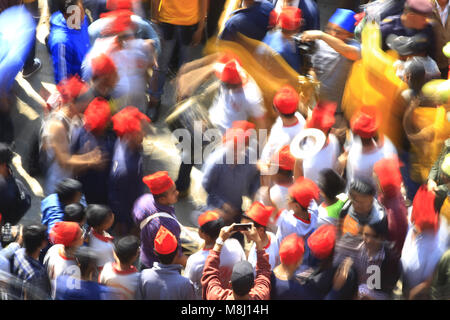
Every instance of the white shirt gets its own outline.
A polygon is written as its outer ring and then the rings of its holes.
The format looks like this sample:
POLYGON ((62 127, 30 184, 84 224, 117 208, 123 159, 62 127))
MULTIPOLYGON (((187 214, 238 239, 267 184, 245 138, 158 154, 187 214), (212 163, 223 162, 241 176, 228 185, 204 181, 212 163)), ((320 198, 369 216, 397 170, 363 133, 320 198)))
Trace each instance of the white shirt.
POLYGON ((52 296, 54 299, 56 291, 56 281, 59 276, 63 275, 67 275, 72 276, 75 278, 80 279, 81 273, 79 268, 74 258, 69 258, 64 255, 64 246, 61 244, 56 244, 51 247, 47 252, 44 258, 43 263, 47 270, 48 275, 51 282, 52 296))
POLYGON ((217 126, 221 130, 222 134, 229 128, 231 128, 234 121, 246 120, 250 117, 257 118, 261 118, 265 113, 264 103, 261 90, 253 79, 249 78, 248 82, 242 87, 231 89, 226 88, 224 85, 221 85, 217 94, 209 110, 209 115, 211 122, 217 126))
POLYGON ((312 199, 310 206, 308 207, 308 211, 310 214, 310 223, 306 223, 295 216, 294 215, 293 211, 283 210, 280 215, 277 221, 278 230, 276 235, 279 246, 283 239, 290 234, 295 233, 299 236, 304 237, 309 235, 317 228, 318 210, 316 202, 312 199))
POLYGON ((444 25, 445 27, 448 16, 448 11, 450 3, 450 2, 448 3, 447 4, 444 9, 442 9, 437 0, 436 2, 435 0, 436 4, 437 10, 439 14, 443 27, 444 25))
POLYGON ((136 268, 132 268, 126 271, 119 271, 115 266, 115 262, 107 262, 104 266, 99 276, 99 283, 101 283, 111 287, 117 288, 120 296, 122 300, 133 300, 135 296, 135 293, 139 283, 139 278, 140 274, 136 268))
POLYGON ((278 117, 271 129, 269 137, 265 145, 261 154, 261 159, 264 163, 270 161, 274 154, 281 149, 284 145, 289 145, 294 138, 304 127, 306 122, 303 116, 298 112, 296 112, 295 115, 299 122, 292 126, 283 126, 282 118, 278 117))
POLYGON ((317 184, 319 179, 319 174, 321 170, 326 169, 335 169, 340 152, 340 145, 338 140, 334 134, 329 134, 329 143, 316 154, 312 157, 304 159, 303 162, 303 176, 313 181, 317 184))
MULTIPOLYGON (((280 264, 279 251, 279 247, 276 235, 269 231, 266 231, 267 234, 269 238, 269 245, 264 248, 266 253, 269 255, 269 261, 272 270, 278 265, 280 264)), ((256 245, 257 244, 253 243, 249 252, 248 256, 247 261, 250 262, 255 270, 256 272, 257 256, 256 249, 256 245)))
POLYGON ((89 235, 89 247, 96 253, 97 259, 97 266, 100 270, 106 263, 115 261, 113 253, 114 249, 114 245, 111 237, 108 233, 104 232, 104 236, 96 234, 92 229, 89 235))
MULTIPOLYGON (((233 238, 230 238, 225 241, 220 254, 220 265, 219 267, 222 285, 228 287, 232 271, 234 264, 240 261, 245 261, 246 259, 245 253, 239 241, 233 238)), ((184 276, 190 279, 194 285, 197 297, 202 300, 202 292, 201 279, 205 262, 210 250, 200 250, 189 257, 187 261, 184 276)))
POLYGON ((287 209, 289 191, 288 193, 288 189, 290 188, 276 184, 271 187, 269 192, 270 194, 270 200, 274 203, 278 210, 282 210, 287 209))
POLYGON ((356 177, 360 177, 372 180, 373 168, 374 164, 381 159, 397 155, 397 152, 395 147, 389 138, 384 134, 384 143, 382 147, 378 148, 369 153, 362 153, 362 144, 360 138, 354 135, 352 144, 350 146, 346 169, 347 167, 347 185, 349 185, 356 177))

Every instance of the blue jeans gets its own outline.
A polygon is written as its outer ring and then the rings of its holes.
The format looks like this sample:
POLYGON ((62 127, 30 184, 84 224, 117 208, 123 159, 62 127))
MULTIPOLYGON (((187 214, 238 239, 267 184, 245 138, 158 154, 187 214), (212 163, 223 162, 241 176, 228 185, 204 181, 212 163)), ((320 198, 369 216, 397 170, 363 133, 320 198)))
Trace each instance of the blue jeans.
POLYGON ((162 95, 169 64, 174 53, 177 43, 179 47, 179 66, 194 59, 194 47, 190 45, 193 35, 197 29, 197 25, 185 26, 181 26, 164 23, 160 23, 157 28, 157 31, 160 37, 161 45, 161 53, 158 58, 158 69, 154 69, 155 74, 152 78, 149 93, 153 97, 160 99, 162 95))

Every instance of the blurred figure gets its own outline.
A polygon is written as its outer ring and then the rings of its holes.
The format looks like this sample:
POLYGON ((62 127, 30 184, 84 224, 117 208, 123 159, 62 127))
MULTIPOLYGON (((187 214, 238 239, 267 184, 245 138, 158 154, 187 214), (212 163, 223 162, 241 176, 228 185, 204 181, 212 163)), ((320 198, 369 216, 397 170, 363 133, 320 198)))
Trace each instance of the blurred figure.
POLYGON ((143 194, 144 188, 142 181, 143 176, 142 159, 142 154, 143 148, 142 144, 145 133, 145 124, 150 122, 150 119, 140 112, 134 107, 129 106, 117 113, 112 117, 113 127, 118 138, 115 143, 111 159, 112 163, 109 175, 108 204, 115 215, 115 222, 113 234, 120 236, 127 234, 135 227, 131 215, 133 205, 136 199, 143 194))
POLYGON ((135 263, 139 256, 140 246, 140 242, 138 238, 134 236, 126 236, 115 242, 114 249, 114 262, 109 262, 105 264, 99 276, 99 283, 115 288, 120 292, 119 298, 122 300, 133 300, 136 294, 136 291, 138 287, 140 273, 133 264, 135 263))
POLYGON ((203 175, 202 185, 208 195, 207 200, 207 207, 213 210, 218 210, 225 222, 225 225, 240 221, 242 212, 242 196, 248 196, 252 199, 260 185, 260 175, 256 165, 250 162, 250 148, 248 148, 251 133, 249 130, 245 131, 239 128, 232 128, 227 130, 223 140, 224 144, 213 152, 207 159, 202 170, 204 174, 203 175))
MULTIPOLYGON (((43 263, 46 268, 51 283, 52 291, 52 298, 55 298, 58 284, 68 284, 67 281, 58 282, 58 278, 61 276, 66 275, 76 278, 80 278, 80 270, 75 258, 75 253, 83 243, 82 231, 78 224, 74 222, 57 222, 50 231, 50 241, 53 245, 46 253, 43 263)), ((74 287, 73 281, 70 286, 74 287)))
MULTIPOLYGON (((254 226, 260 238, 264 249, 269 256, 269 262, 271 266, 272 270, 280 263, 279 258, 279 249, 275 234, 266 230, 271 217, 275 208, 267 206, 265 206, 259 202, 254 202, 246 212, 242 215, 241 223, 252 223, 254 226)), ((253 244, 249 251, 247 261, 251 263, 254 268, 256 268, 257 261, 256 244, 253 244)), ((243 235, 247 236, 249 231, 242 231, 243 235)))
POLYGON ((434 204, 435 196, 433 192, 428 191, 424 184, 418 191, 413 201, 412 212, 410 218, 411 224, 406 237, 401 256, 402 274, 402 285, 404 298, 410 300, 430 298, 430 288, 434 273, 439 261, 444 253, 447 242, 448 232, 440 223, 440 218, 434 204))
POLYGON ((319 177, 319 172, 325 169, 332 169, 339 170, 338 158, 341 152, 341 148, 338 138, 332 133, 330 131, 335 122, 335 118, 336 102, 319 102, 313 109, 311 117, 306 123, 305 128, 313 128, 321 130, 325 135, 326 139, 325 143, 320 151, 312 156, 301 159, 296 159, 295 163, 294 176, 296 178, 303 176, 313 181, 317 184, 319 177))
POLYGON ((442 49, 450 40, 450 28, 448 22, 449 0, 436 0, 434 6, 432 16, 434 20, 433 26, 433 30, 435 35, 435 59, 440 70, 442 79, 448 79, 449 67, 449 62, 447 57, 443 54, 442 49))
POLYGON ((233 12, 228 18, 222 31, 219 35, 219 39, 230 41, 238 41, 238 34, 241 34, 249 38, 261 41, 264 37, 268 29, 271 12, 274 8, 270 1, 264 0, 260 1, 256 0, 243 0, 241 8, 233 12))
MULTIPOLYGON (((314 41, 316 45, 312 58, 312 66, 313 74, 320 82, 319 100, 333 101, 337 103, 337 114, 342 114, 341 103, 347 77, 354 61, 360 59, 360 45, 353 37, 354 30, 356 21, 354 17, 355 13, 351 10, 338 8, 329 20, 324 32, 317 30, 304 31, 301 37, 302 41, 309 42, 314 41)), ((341 122, 343 119, 339 118, 337 121, 338 128, 342 126, 341 122)))
POLYGON ((431 286, 431 298, 434 300, 448 300, 450 297, 450 279, 449 275, 450 265, 450 249, 448 249, 442 256, 440 261, 437 266, 435 274, 434 274, 431 286))
POLYGON ((106 161, 104 168, 89 169, 74 176, 82 183, 83 191, 87 203, 103 204, 107 204, 108 198, 108 177, 111 165, 111 160, 116 137, 114 133, 110 128, 111 114, 110 107, 107 101, 101 98, 94 98, 84 112, 84 124, 75 128, 72 132, 70 149, 72 155, 81 155, 89 152, 99 147, 106 161))
MULTIPOLYGON (((450 138, 444 141, 444 145, 437 159, 433 165, 428 176, 427 187, 429 191, 433 191, 436 195, 436 209, 442 212, 441 209, 448 195, 450 188, 450 138)), ((450 212, 447 211, 446 218, 450 220, 450 212)), ((448 207, 447 210, 450 210, 448 207)))
POLYGON ((51 290, 50 281, 46 270, 43 264, 39 260, 40 251, 48 245, 47 229, 44 225, 38 224, 32 224, 34 225, 25 226, 23 230, 23 248, 22 248, 15 252, 13 259, 13 265, 11 269, 13 274, 23 281, 21 289, 15 288, 19 292, 15 293, 18 298, 25 300, 45 300, 50 299, 51 290))
POLYGON ((158 231, 154 240, 155 253, 159 262, 154 262, 152 269, 146 269, 141 272, 138 288, 136 294, 136 299, 141 300, 195 300, 195 291, 192 282, 187 278, 180 274, 182 268, 179 251, 181 246, 176 237, 162 225, 158 231))
POLYGON ((329 224, 337 225, 339 218, 339 214, 344 205, 348 201, 348 196, 344 193, 346 185, 345 181, 337 172, 332 169, 324 169, 319 172, 318 185, 323 202, 319 205, 318 212, 318 225, 329 224))
POLYGON ((170 62, 174 54, 176 45, 179 45, 179 55, 178 66, 193 60, 195 46, 199 45, 203 37, 205 30, 208 5, 207 0, 190 0, 182 3, 174 0, 160 0, 158 1, 151 1, 151 21, 158 26, 158 33, 160 34, 161 46, 161 53, 158 58, 157 66, 154 69, 155 75, 152 79, 150 94, 150 103, 149 107, 153 114, 153 121, 157 120, 166 78, 170 62))
POLYGON ((397 15, 386 17, 380 24, 380 28, 382 39, 382 49, 387 51, 388 47, 386 41, 389 35, 393 34, 397 36, 405 36, 409 37, 422 34, 427 44, 426 47, 426 55, 433 57, 435 56, 435 36, 432 25, 428 23, 428 18, 430 18, 433 10, 433 5, 431 1, 427 0, 406 0, 403 11, 397 15))
POLYGON ((271 48, 284 59, 289 66, 297 72, 300 73, 303 65, 302 57, 299 49, 295 41, 292 36, 299 32, 302 19, 301 10, 295 7, 291 7, 287 6, 282 8, 278 16, 277 23, 280 28, 278 28, 268 32, 262 41, 271 48))
POLYGON ((272 2, 275 6, 275 11, 279 14, 282 10, 282 8, 288 6, 297 7, 301 10, 302 16, 301 28, 300 31, 311 30, 320 30, 320 14, 318 6, 317 1, 309 0, 272 0, 272 2))
MULTIPOLYGON (((38 71, 42 66, 42 64, 39 58, 36 58, 36 33, 34 29, 32 45, 27 58, 23 67, 22 76, 25 79, 30 77, 38 71)), ((38 26, 41 15, 39 8, 38 0, 24 0, 23 3, 25 7, 32 16, 36 26, 38 26)))
POLYGON ((256 273, 251 264, 247 261, 242 261, 235 264, 231 276, 231 290, 221 284, 219 267, 220 263, 220 254, 225 241, 236 231, 233 230, 234 224, 230 226, 222 228, 214 246, 210 252, 206 260, 201 281, 203 288, 203 300, 270 300, 270 267, 268 255, 265 251, 256 229, 254 226, 247 232, 247 238, 255 243, 257 256, 256 273))
POLYGON ((378 199, 385 209, 387 217, 388 229, 387 240, 392 241, 394 244, 392 252, 394 255, 400 257, 406 235, 408 229, 407 210, 401 191, 402 179, 398 160, 386 158, 375 163, 374 168, 374 174, 378 192, 378 199))
POLYGON ((235 59, 229 59, 226 55, 222 60, 215 64, 216 76, 221 80, 219 89, 209 109, 209 116, 212 123, 224 134, 227 129, 231 128, 234 121, 250 121, 251 117, 256 126, 256 130, 266 127, 265 120, 265 111, 262 93, 257 84, 241 66, 239 62, 235 59))
POLYGON ((102 155, 102 153, 98 147, 91 151, 80 155, 73 155, 70 153, 71 133, 72 129, 76 124, 77 119, 86 107, 87 103, 81 96, 87 92, 88 88, 86 84, 80 81, 78 77, 74 77, 61 81, 57 86, 58 91, 60 92, 63 103, 61 107, 51 112, 45 119, 42 128, 40 150, 45 171, 45 194, 48 195, 54 193, 56 184, 64 178, 68 178, 89 168, 102 168, 105 164, 105 160, 102 155))
MULTIPOLYGON (((198 216, 199 235, 205 242, 203 249, 188 257, 184 274, 192 281, 194 285, 197 299, 202 301, 202 294, 206 294, 205 288, 202 288, 201 280, 203 273, 205 262, 219 235, 221 229, 224 225, 224 221, 216 211, 207 211, 198 216)), ((229 287, 233 266, 238 262, 247 260, 245 253, 239 242, 236 239, 230 238, 225 241, 220 254, 220 265, 219 267, 221 284, 225 287, 229 287)))
POLYGON ((101 284, 94 280, 93 276, 96 270, 96 256, 94 252, 87 247, 81 247, 74 253, 74 258, 79 269, 79 275, 63 275, 58 278, 55 300, 110 300, 117 297, 117 290, 101 284))
MULTIPOLYGON (((134 222, 140 229, 141 242, 140 269, 151 268, 155 262, 159 261, 158 256, 154 251, 154 241, 160 227, 163 226, 167 229, 178 239, 180 239, 181 229, 180 225, 176 217, 174 205, 177 203, 179 194, 173 181, 168 175, 167 171, 158 171, 153 174, 145 176, 142 180, 150 189, 150 193, 146 193, 139 197, 135 202, 132 213, 134 222)), ((181 250, 179 259, 184 267, 187 256, 182 255, 181 250)))
POLYGON ((50 52, 53 65, 55 83, 59 83, 60 81, 76 75, 81 76, 81 66, 84 58, 91 46, 88 33, 88 21, 85 15, 83 4, 81 0, 65 0, 59 11, 53 13, 50 19, 50 32, 47 45, 50 52))

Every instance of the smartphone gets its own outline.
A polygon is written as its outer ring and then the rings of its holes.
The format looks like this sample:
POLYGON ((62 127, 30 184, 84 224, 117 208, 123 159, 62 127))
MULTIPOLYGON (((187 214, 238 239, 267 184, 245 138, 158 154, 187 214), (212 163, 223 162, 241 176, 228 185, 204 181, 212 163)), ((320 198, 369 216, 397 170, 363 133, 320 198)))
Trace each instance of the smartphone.
POLYGON ((252 223, 237 223, 239 224, 235 224, 233 228, 233 231, 246 231, 251 229, 253 225, 252 223))

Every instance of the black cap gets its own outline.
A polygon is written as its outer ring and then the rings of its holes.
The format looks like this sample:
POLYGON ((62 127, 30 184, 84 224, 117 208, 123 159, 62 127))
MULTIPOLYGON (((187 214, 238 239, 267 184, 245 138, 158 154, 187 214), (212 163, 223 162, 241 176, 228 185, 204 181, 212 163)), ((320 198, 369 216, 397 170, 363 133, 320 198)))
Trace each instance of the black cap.
POLYGON ((235 293, 240 296, 243 296, 249 293, 254 284, 254 273, 253 266, 247 261, 240 261, 234 265, 232 272, 231 279, 232 288, 235 293))
POLYGON ((410 37, 404 36, 398 36, 394 34, 390 34, 386 39, 386 43, 388 47, 396 51, 400 56, 405 56, 425 52, 430 44, 429 40, 425 34, 420 33, 410 37))

